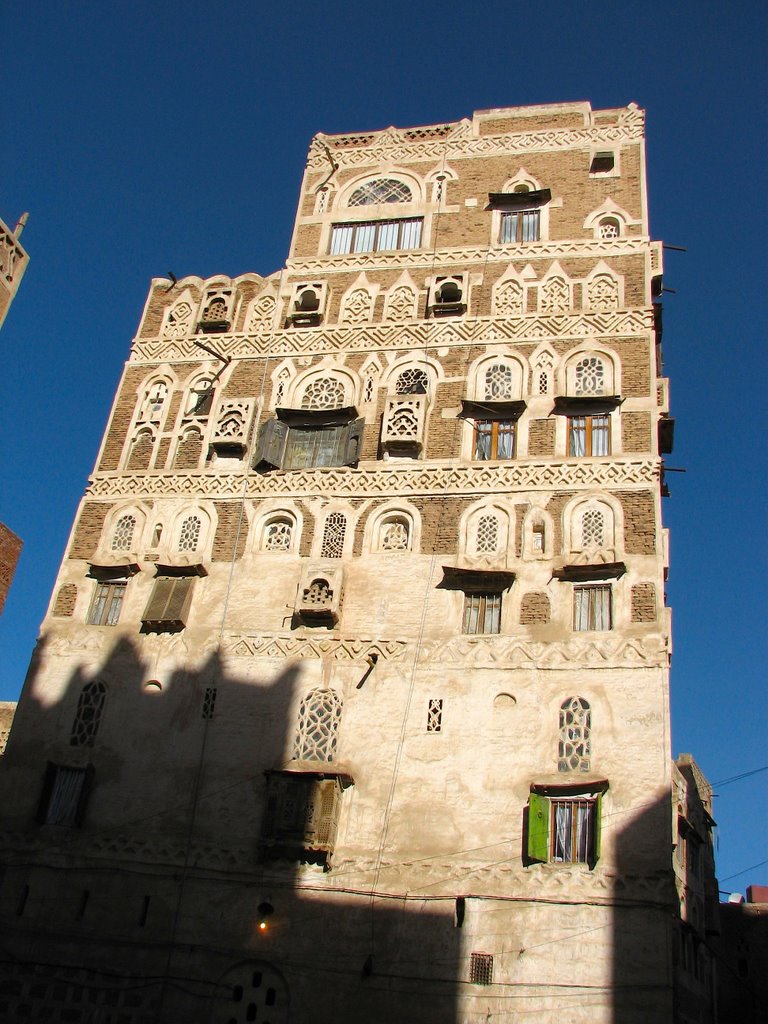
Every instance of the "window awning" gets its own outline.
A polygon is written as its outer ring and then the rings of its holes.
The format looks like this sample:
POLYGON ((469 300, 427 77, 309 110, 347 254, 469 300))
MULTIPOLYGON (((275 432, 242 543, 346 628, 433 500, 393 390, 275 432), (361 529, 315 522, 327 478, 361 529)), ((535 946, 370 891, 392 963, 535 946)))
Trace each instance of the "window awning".
POLYGON ((510 588, 515 580, 515 573, 508 571, 466 569, 452 566, 442 566, 444 576, 438 587, 439 589, 458 590, 467 593, 499 593, 510 588))
POLYGON ((156 577, 182 577, 197 576, 204 577, 208 575, 208 571, 202 563, 178 564, 167 564, 155 563, 156 577))
POLYGON ((133 562, 125 562, 107 565, 105 564, 90 564, 89 570, 86 575, 100 581, 106 581, 123 579, 131 577, 140 572, 140 564, 133 562))
POLYGON ((622 562, 612 562, 608 563, 580 564, 567 565, 553 570, 552 579, 568 582, 587 582, 611 579, 618 579, 626 573, 626 564, 622 562))
POLYGON ((592 396, 558 396, 555 400, 554 413, 565 414, 588 414, 609 412, 622 404, 623 398, 617 395, 607 396, 590 395, 592 396))
POLYGON ((491 420, 513 420, 519 418, 526 408, 526 402, 522 400, 516 401, 473 401, 462 399, 462 408, 458 418, 486 419, 491 420))
POLYGON ((544 189, 521 192, 511 192, 489 193, 489 203, 495 207, 522 208, 539 206, 551 201, 551 189, 544 189))
POLYGON ((530 783, 530 791, 550 796, 587 794, 605 793, 609 787, 609 780, 603 776, 592 775, 591 773, 561 773, 557 775, 542 777, 530 783))
POLYGON ((352 406, 334 409, 313 410, 290 408, 276 408, 275 413, 277 418, 290 425, 308 425, 327 426, 342 425, 347 423, 358 416, 356 407, 352 406))
POLYGON ((337 778, 344 789, 354 784, 354 779, 347 767, 340 763, 312 761, 292 759, 279 768, 268 769, 264 771, 265 776, 301 775, 321 780, 327 778, 337 778))

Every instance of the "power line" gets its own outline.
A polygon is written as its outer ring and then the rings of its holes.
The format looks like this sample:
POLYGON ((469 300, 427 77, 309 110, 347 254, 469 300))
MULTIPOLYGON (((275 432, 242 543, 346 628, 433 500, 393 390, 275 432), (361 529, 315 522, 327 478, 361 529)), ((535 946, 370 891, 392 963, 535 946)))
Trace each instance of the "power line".
POLYGON ((712 787, 721 787, 768 770, 768 765, 756 769, 744 772, 723 780, 717 781, 712 783, 712 787))

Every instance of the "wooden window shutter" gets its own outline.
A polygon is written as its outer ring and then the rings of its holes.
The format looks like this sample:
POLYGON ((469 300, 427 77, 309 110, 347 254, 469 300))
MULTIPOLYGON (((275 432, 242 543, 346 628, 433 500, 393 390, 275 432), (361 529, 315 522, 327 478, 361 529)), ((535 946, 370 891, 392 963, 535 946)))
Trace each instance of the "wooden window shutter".
POLYGON ((82 825, 88 801, 93 783, 94 773, 94 768, 93 764, 89 764, 85 770, 78 798, 75 814, 75 822, 78 826, 82 825))
POLYGON ((183 628, 186 624, 192 593, 192 587, 194 580, 190 577, 160 577, 156 581, 142 620, 145 625, 150 626, 162 625, 183 628))
POLYGON ((165 608, 166 608, 174 580, 169 578, 158 578, 155 582, 153 590, 143 616, 142 621, 148 623, 162 621, 165 608))
POLYGON ((343 461, 345 465, 355 465, 359 460, 362 448, 363 433, 365 421, 362 417, 351 422, 347 429, 346 449, 345 456, 343 461))
POLYGON ((316 840, 320 845, 332 847, 335 842, 336 831, 338 818, 339 788, 336 779, 325 780, 319 784, 320 796, 316 827, 316 840))
POLYGON ((528 822, 528 857, 530 861, 545 862, 549 861, 549 835, 550 801, 547 797, 531 791, 529 799, 528 822))
POLYGON ((601 854, 601 836, 602 800, 603 794, 599 793, 596 798, 593 813, 594 813, 593 832, 593 840, 592 855, 589 862, 589 867, 594 867, 601 854))
POLYGON ((172 587, 169 595, 164 618, 170 622, 185 625, 191 601, 193 580, 191 577, 182 577, 172 580, 172 587))
POLYGON ((288 432, 288 425, 279 420, 273 419, 264 423, 260 429, 253 463, 253 467, 257 469, 280 468, 282 467, 285 444, 288 432))

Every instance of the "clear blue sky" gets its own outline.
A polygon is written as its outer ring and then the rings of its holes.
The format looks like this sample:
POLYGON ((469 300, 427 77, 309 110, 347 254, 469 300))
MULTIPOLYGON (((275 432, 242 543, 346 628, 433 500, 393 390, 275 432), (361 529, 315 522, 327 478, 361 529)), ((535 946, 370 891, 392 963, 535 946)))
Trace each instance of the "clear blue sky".
MULTIPOLYGON (((714 783, 768 764, 766 697, 766 458, 761 410, 766 396, 766 67, 768 7, 757 0, 629 3, 562 2, 525 8, 508 0, 465 5, 410 2, 269 5, 242 0, 103 3, 28 2, 3 6, 2 185, 0 215, 11 226, 25 209, 31 214, 23 239, 32 260, 0 337, 4 363, 0 518, 25 539, 24 553, 0 627, 0 699, 16 699, 79 499, 91 470, 117 382, 153 275, 270 273, 284 263, 307 145, 315 131, 342 132, 455 120, 486 107, 588 99, 597 108, 637 102, 646 109, 651 220, 653 236, 689 250, 666 255, 665 348, 677 433, 672 464, 688 470, 671 477, 665 516, 673 536, 668 596, 675 617, 672 680, 673 752, 691 751, 714 783)), ((728 878, 768 858, 767 771, 716 789, 720 876, 727 891, 768 879, 768 865, 728 878)))

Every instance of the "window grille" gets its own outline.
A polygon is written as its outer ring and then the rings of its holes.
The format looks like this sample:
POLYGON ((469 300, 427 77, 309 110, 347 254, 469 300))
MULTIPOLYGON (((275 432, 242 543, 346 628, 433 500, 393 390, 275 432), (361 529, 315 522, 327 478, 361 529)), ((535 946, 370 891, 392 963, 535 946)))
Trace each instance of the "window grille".
POLYGON ((551 861, 561 863, 591 863, 594 859, 596 808, 596 801, 591 799, 552 799, 551 804, 551 825, 550 829, 551 861))
POLYGON ((599 222, 598 234, 600 239, 610 240, 620 237, 620 224, 618 220, 614 218, 605 218, 599 222))
POLYGON ((510 367, 503 364, 494 364, 485 371, 485 400, 500 400, 512 398, 512 371, 510 367))
POLYGON ((568 416, 569 430, 569 455, 573 457, 598 456, 608 455, 610 447, 609 442, 609 414, 587 416, 568 416))
POLYGON ((429 387, 429 375, 424 371, 417 368, 409 368, 402 371, 397 378, 395 385, 395 392, 398 394, 427 394, 429 387))
POLYGON ((580 697, 570 697, 562 703, 559 714, 558 770, 564 772, 575 770, 589 771, 591 754, 591 712, 589 703, 580 697))
POLYGON ((345 535, 346 531, 346 518, 342 513, 334 512, 328 515, 325 521, 321 549, 321 557, 330 558, 341 558, 343 553, 345 535))
POLYGON ((400 220, 360 222, 345 224, 336 224, 332 225, 330 255, 417 249, 421 244, 423 218, 409 218, 400 220))
POLYGON ((178 551, 193 551, 197 550, 200 537, 202 523, 199 517, 195 516, 190 516, 185 519, 182 524, 179 538, 178 551))
POLYGON ((281 406, 284 401, 286 388, 290 375, 288 370, 284 368, 279 374, 275 390, 274 405, 277 407, 281 406))
POLYGON ((497 551, 499 538, 499 523, 497 517, 493 515, 487 515, 480 518, 478 522, 477 529, 476 549, 478 553, 491 553, 497 551))
POLYGON ((501 594, 495 593, 491 594, 465 594, 463 625, 462 630, 464 634, 498 634, 500 630, 501 594))
POLYGON ((540 395, 544 395, 548 394, 549 389, 548 376, 547 371, 541 371, 538 376, 538 392, 540 395))
POLYGON ((214 298, 208 305, 203 312, 202 321, 205 323, 219 323, 227 320, 227 304, 223 298, 214 298))
POLYGON ((117 520, 113 536, 112 543, 112 551, 130 551, 137 520, 135 516, 131 515, 126 515, 117 520))
POLYGON ((574 587, 574 617, 573 628, 577 631, 595 631, 610 630, 612 626, 612 593, 610 584, 587 585, 574 587))
POLYGON ((90 747, 94 745, 96 735, 98 731, 105 702, 107 690, 105 684, 101 682, 94 682, 84 686, 80 693, 70 739, 70 745, 75 746, 90 747))
POLYGON ((407 521, 404 517, 393 517, 384 521, 381 526, 380 541, 380 548, 384 551, 404 551, 408 549, 409 545, 409 530, 407 521))
POLYGON ((104 583, 98 583, 94 595, 89 612, 87 622, 91 625, 116 625, 119 619, 122 605, 125 595, 127 582, 123 580, 104 583))
POLYGON ((205 721, 213 718, 217 694, 217 687, 206 687, 204 693, 202 708, 202 717, 205 721))
POLYGON ((427 733, 441 732, 442 728, 443 699, 429 699, 427 718, 427 733))
POLYGON ((605 367, 603 361, 596 357, 587 357, 578 363, 575 370, 575 395, 603 395, 605 388, 605 367))
POLYGON ((293 524, 288 518, 279 518, 271 521, 265 526, 264 534, 263 549, 269 551, 286 551, 290 550, 293 532, 293 524))
POLYGON ((365 380, 364 389, 363 400, 365 403, 369 403, 373 400, 374 392, 374 378, 372 375, 368 375, 365 380))
POLYGON ((324 762, 333 761, 337 743, 337 734, 342 711, 342 703, 338 694, 333 689, 317 689, 310 692, 301 702, 298 719, 298 725, 293 754, 294 759, 324 762))
POLYGON ((344 388, 341 382, 334 378, 328 377, 319 377, 314 379, 306 386, 300 408, 310 410, 334 409, 344 406, 344 388))
POLYGON ((412 202, 412 191, 403 183, 395 179, 385 178, 378 178, 364 184, 356 189, 349 198, 348 206, 353 207, 386 203, 412 202))
POLYGON ((67 826, 78 825, 82 817, 87 791, 87 780, 90 774, 89 769, 53 765, 49 764, 41 803, 40 818, 44 824, 67 826))
POLYGON ((605 523, 603 513, 596 509, 589 509, 583 513, 582 517, 581 528, 582 535, 581 539, 583 548, 601 548, 604 544, 605 523))
POLYGON ((470 957, 470 982, 475 984, 484 985, 491 985, 493 982, 493 955, 484 953, 472 953, 470 957))
POLYGON ((500 244, 526 243, 538 241, 540 236, 540 209, 520 210, 501 213, 501 225, 500 244))

